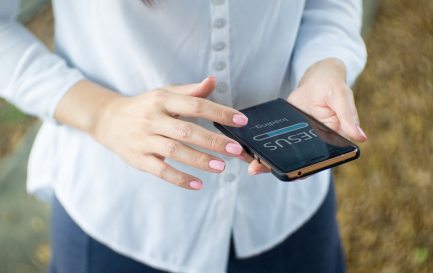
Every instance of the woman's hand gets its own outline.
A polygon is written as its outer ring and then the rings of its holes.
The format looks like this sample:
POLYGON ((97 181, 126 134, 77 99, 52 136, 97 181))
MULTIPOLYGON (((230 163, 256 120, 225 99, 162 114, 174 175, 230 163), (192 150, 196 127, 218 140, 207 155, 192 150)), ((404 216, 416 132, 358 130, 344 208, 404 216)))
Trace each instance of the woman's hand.
MULTIPOLYGON (((203 185, 201 179, 180 171, 167 164, 164 159, 169 158, 200 169, 216 173, 222 172, 225 167, 224 161, 214 156, 204 153, 185 144, 192 144, 225 155, 242 157, 245 153, 239 143, 223 135, 212 132, 193 123, 178 119, 179 116, 186 117, 202 118, 231 126, 241 127, 247 124, 247 117, 237 110, 203 99, 212 92, 215 86, 215 79, 211 77, 198 84, 175 86, 169 86, 151 91, 135 97, 124 97, 112 92, 107 96, 106 91, 100 90, 99 91, 104 98, 92 106, 99 105, 99 110, 93 112, 94 119, 82 128, 98 141, 119 155, 127 162, 138 169, 155 175, 173 184, 189 189, 201 189, 203 185)), ((68 106, 73 100, 73 93, 58 106, 56 118, 63 122, 72 123, 70 115, 67 115, 68 106)), ((91 86, 93 96, 97 96, 97 89, 102 87, 91 86)), ((93 85, 88 82, 82 84, 93 85)), ((98 100, 96 97, 89 100, 98 100)))
MULTIPOLYGON (((299 108, 317 119, 340 134, 350 139, 360 142, 366 141, 367 137, 361 128, 355 104, 352 90, 345 82, 346 74, 345 65, 338 59, 330 58, 318 62, 310 67, 306 72, 301 80, 299 87, 292 92, 288 98, 288 101, 299 108)), ((250 175, 268 171, 266 167, 254 160, 250 163, 249 170, 250 175)))

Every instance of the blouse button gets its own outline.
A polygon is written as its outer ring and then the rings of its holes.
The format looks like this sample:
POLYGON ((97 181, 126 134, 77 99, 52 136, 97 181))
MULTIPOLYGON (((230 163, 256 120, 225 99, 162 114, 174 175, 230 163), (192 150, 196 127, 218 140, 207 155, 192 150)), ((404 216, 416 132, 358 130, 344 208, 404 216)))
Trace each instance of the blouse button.
POLYGON ((226 24, 226 20, 222 18, 218 18, 220 19, 216 19, 213 24, 214 27, 217 28, 223 28, 226 24))
POLYGON ((213 45, 213 50, 218 51, 220 51, 224 49, 226 45, 224 42, 218 42, 213 45))
POLYGON ((215 62, 213 66, 215 70, 220 71, 225 69, 226 65, 226 63, 222 61, 217 61, 219 62, 215 62))
POLYGON ((215 5, 221 5, 225 3, 225 0, 212 0, 212 3, 215 5))
POLYGON ((216 91, 219 93, 224 93, 228 90, 228 86, 227 83, 223 82, 219 82, 218 84, 217 82, 216 91))

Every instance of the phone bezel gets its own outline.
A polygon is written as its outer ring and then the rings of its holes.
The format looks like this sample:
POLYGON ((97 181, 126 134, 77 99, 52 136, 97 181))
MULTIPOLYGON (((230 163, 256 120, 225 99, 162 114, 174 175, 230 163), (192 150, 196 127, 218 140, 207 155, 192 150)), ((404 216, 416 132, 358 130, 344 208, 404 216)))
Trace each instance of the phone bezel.
MULTIPOLYGON (((294 170, 281 170, 277 165, 273 163, 271 159, 256 149, 240 136, 233 133, 224 125, 214 122, 214 126, 220 130, 223 133, 239 142, 244 148, 246 152, 272 170, 272 173, 282 181, 292 181, 321 171, 356 159, 360 156, 360 150, 358 146, 349 140, 340 135, 336 132, 310 115, 306 113, 287 101, 280 98, 274 101, 280 100, 284 101, 290 107, 328 129, 335 135, 340 138, 349 143, 352 148, 350 151, 340 154, 334 155, 330 158, 318 162, 310 163, 312 164, 306 163, 301 167, 294 170)), ((241 112, 251 108, 251 107, 240 110, 241 112)), ((253 107, 261 106, 259 105, 251 106, 253 107)), ((265 102, 266 104, 273 101, 265 102)))

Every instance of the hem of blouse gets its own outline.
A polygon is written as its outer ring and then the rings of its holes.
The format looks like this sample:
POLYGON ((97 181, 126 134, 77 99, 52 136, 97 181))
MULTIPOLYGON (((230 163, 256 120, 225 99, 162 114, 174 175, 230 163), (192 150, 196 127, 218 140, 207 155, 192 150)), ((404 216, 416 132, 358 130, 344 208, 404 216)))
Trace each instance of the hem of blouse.
POLYGON ((243 255, 235 255, 239 258, 250 258, 261 254, 272 249, 272 248, 281 243, 287 238, 291 235, 297 231, 316 214, 319 209, 322 205, 330 189, 331 177, 331 172, 329 172, 327 183, 327 187, 324 194, 321 196, 321 200, 318 202, 316 207, 311 211, 310 215, 296 225, 295 228, 281 234, 275 237, 275 239, 265 244, 255 248, 248 253, 243 255))
POLYGON ((76 215, 66 202, 63 202, 63 199, 61 195, 60 196, 55 188, 54 192, 58 200, 68 214, 84 232, 92 238, 112 249, 119 254, 132 259, 138 262, 156 269, 161 270, 172 272, 181 273, 204 273, 202 272, 211 273, 227 273, 224 271, 214 271, 202 270, 191 268, 186 267, 181 265, 177 265, 169 263, 156 259, 148 257, 144 257, 137 252, 133 251, 133 252, 127 250, 121 245, 116 242, 108 242, 99 237, 98 232, 93 232, 93 229, 88 226, 76 215))

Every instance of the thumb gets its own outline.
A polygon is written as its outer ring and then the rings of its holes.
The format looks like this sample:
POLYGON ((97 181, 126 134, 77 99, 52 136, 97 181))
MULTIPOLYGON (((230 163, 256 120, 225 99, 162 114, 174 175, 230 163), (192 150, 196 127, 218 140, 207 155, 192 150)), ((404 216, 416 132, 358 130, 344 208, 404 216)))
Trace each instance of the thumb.
POLYGON ((355 104, 354 102, 353 93, 351 89, 347 87, 343 92, 339 92, 331 97, 330 104, 331 108, 333 109, 337 116, 340 124, 341 130, 350 138, 360 142, 363 142, 367 140, 367 136, 361 128, 359 124, 359 120, 355 104))
POLYGON ((178 86, 166 87, 167 90, 178 94, 197 97, 205 98, 209 96, 215 88, 216 84, 216 78, 211 76, 203 80, 202 82, 193 84, 182 85, 178 86))

